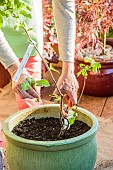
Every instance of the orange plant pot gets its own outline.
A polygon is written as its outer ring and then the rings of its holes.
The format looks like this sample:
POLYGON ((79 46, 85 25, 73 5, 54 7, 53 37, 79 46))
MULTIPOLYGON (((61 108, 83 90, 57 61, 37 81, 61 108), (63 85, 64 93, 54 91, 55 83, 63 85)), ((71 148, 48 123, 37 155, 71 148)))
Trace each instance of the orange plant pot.
POLYGON ((9 73, 0 62, 0 88, 2 88, 8 84, 10 82, 11 78, 10 74, 9 73))

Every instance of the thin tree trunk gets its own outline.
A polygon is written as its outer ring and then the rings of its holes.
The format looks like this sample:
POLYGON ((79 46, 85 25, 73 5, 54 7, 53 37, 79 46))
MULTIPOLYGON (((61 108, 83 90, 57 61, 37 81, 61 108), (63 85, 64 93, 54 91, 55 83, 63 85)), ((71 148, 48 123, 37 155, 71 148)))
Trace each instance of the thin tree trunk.
POLYGON ((103 34, 102 35, 102 42, 103 46, 102 55, 105 55, 106 42, 106 29, 105 29, 103 34))

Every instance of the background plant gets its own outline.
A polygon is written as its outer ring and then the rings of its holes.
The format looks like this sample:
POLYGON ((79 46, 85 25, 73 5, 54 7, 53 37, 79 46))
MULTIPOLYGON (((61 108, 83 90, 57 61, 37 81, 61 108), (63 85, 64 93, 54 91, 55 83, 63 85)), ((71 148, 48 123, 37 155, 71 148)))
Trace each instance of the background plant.
POLYGON ((23 1, 21 0, 0 0, 0 27, 1 29, 4 19, 7 18, 11 17, 15 18, 15 24, 14 28, 18 28, 21 27, 22 24, 23 26, 26 18, 31 18, 31 7, 23 1))
POLYGON ((48 0, 42 0, 43 4, 42 2, 43 6, 42 5, 43 13, 43 30, 44 46, 44 56, 50 64, 51 63, 58 63, 59 57, 58 59, 58 54, 56 52, 52 47, 52 45, 56 45, 54 46, 58 47, 57 39, 57 35, 55 25, 53 14, 52 5, 52 3, 48 3, 48 0))
MULTIPOLYGON (((109 36, 113 35, 113 30, 112 32, 113 24, 113 1, 111 0, 77 0, 75 1, 76 15, 76 33, 75 31, 76 37, 76 54, 87 44, 88 44, 95 47, 95 44, 97 44, 103 49, 101 53, 105 54, 106 41, 106 37, 109 36), (98 38, 102 38, 100 42, 98 38)), ((45 35, 49 35, 48 36, 49 45, 51 43, 56 45, 57 41, 57 36, 54 25, 53 15, 52 10, 52 6, 50 5, 45 5, 43 9, 44 23, 44 27, 45 35), (45 17, 46 15, 47 13, 47 18, 45 17), (46 7, 46 13, 45 10, 44 10, 46 7)), ((46 45, 45 47, 47 47, 47 39, 45 39, 46 45)), ((47 0, 43 0, 43 2, 45 2, 47 4, 47 0)))
MULTIPOLYGON (((76 5, 77 23, 77 33, 82 41, 83 42, 84 42, 86 38, 88 44, 88 42, 93 42, 93 44, 97 43, 98 39, 96 38, 100 37, 102 40, 103 49, 102 53, 105 54, 106 38, 107 33, 109 33, 109 31, 113 26, 113 1, 111 0, 83 0, 85 1, 80 0, 76 0, 76 5)), ((79 39, 78 40, 79 42, 79 39)))

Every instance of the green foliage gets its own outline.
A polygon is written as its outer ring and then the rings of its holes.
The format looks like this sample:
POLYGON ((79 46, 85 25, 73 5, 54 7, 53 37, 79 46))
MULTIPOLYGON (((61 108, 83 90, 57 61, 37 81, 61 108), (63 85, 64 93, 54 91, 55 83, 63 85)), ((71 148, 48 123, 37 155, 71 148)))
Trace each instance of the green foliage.
POLYGON ((28 78, 26 79, 30 85, 31 86, 33 87, 35 84, 35 80, 32 78, 28 78))
POLYGON ((0 30, 1 28, 3 23, 3 19, 1 15, 0 16, 0 30))
POLYGON ((107 36, 107 38, 113 38, 113 29, 111 28, 108 33, 107 36))
POLYGON ((68 119, 68 121, 70 125, 74 124, 76 118, 74 117, 72 117, 68 119))
POLYGON ((36 86, 47 87, 51 85, 49 84, 48 80, 44 79, 35 81, 33 78, 27 78, 26 80, 28 81, 26 81, 21 84, 22 90, 27 90, 31 88, 29 87, 34 87, 36 84, 36 86))
POLYGON ((39 80, 37 80, 35 84, 37 86, 45 87, 49 87, 50 85, 48 81, 49 80, 43 79, 39 80))
POLYGON ((85 64, 81 64, 79 65, 81 69, 77 74, 77 76, 81 75, 85 78, 87 78, 88 74, 88 72, 93 72, 95 75, 100 68, 101 68, 101 64, 100 63, 95 61, 88 57, 86 57, 84 58, 85 64))
POLYGON ((4 6, 6 1, 4 0, 0 0, 0 6, 4 6))
POLYGON ((68 120, 70 125, 74 124, 75 121, 77 116, 79 115, 74 111, 70 109, 68 109, 68 115, 67 113, 68 117, 68 120))
POLYGON ((35 84, 35 80, 32 78, 27 78, 26 80, 28 81, 26 81, 21 84, 22 90, 26 90, 30 89, 31 85, 33 87, 35 84))
POLYGON ((60 74, 60 72, 54 68, 52 64, 50 62, 50 70, 54 71, 60 74))
POLYGON ((27 31, 29 31, 33 30, 33 28, 28 28, 27 31))
POLYGON ((38 97, 37 99, 36 97, 35 102, 39 102, 38 97))
POLYGON ((60 101, 61 101, 61 96, 59 96, 56 94, 53 94, 48 96, 52 96, 50 97, 54 98, 54 102, 57 103, 60 101))
POLYGON ((72 108, 72 110, 75 109, 73 110, 77 109, 77 105, 73 105, 72 108))
POLYGON ((15 18, 15 26, 16 30, 18 27, 18 29, 22 27, 19 27, 23 24, 24 25, 25 23, 21 21, 21 17, 30 18, 31 18, 31 7, 22 0, 0 0, 0 28, 1 28, 5 17, 6 18, 11 17, 15 18))
POLYGON ((31 86, 30 86, 29 82, 25 81, 27 82, 23 82, 21 85, 22 90, 26 90, 30 89, 31 86))

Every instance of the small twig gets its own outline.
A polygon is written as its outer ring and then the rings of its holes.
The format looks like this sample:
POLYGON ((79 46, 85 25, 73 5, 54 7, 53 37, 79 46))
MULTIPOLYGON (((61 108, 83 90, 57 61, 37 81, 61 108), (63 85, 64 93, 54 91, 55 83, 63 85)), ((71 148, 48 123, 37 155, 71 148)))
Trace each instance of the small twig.
POLYGON ((78 107, 79 104, 84 91, 86 83, 87 78, 84 77, 84 80, 82 90, 80 95, 76 106, 78 107))
POLYGON ((63 106, 63 96, 61 96, 60 107, 60 119, 62 125, 62 118, 63 106))
POLYGON ((104 110, 105 106, 107 102, 108 97, 106 97, 105 100, 104 104, 101 111, 100 117, 101 117, 104 110))
POLYGON ((63 113, 62 115, 63 111, 63 96, 61 96, 60 107, 60 126, 61 124, 60 133, 58 135, 57 140, 62 134, 62 130, 63 124, 62 123, 63 115, 62 117, 63 113))

